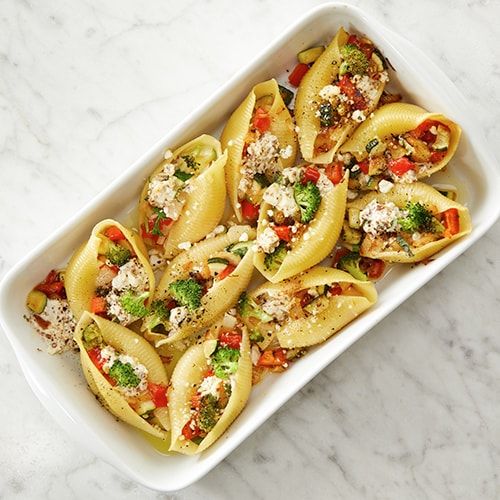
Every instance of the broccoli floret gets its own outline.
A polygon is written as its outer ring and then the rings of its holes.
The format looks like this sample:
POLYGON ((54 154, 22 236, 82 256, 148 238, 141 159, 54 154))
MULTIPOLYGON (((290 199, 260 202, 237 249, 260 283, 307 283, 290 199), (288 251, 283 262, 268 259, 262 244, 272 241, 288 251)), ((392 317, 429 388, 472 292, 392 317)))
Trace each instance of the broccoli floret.
POLYGON ((398 222, 402 230, 408 232, 415 232, 420 230, 432 232, 436 231, 438 222, 427 208, 419 202, 413 203, 409 201, 404 209, 409 213, 406 217, 398 219, 398 222))
POLYGON ((264 340, 264 336, 259 332, 254 330, 249 332, 249 339, 250 341, 256 343, 261 342, 264 340))
POLYGON ((216 397, 212 394, 208 394, 202 398, 200 408, 198 419, 198 425, 201 430, 207 433, 211 431, 216 424, 219 418, 220 414, 218 406, 218 401, 216 397))
POLYGON ((169 290, 175 300, 182 305, 187 307, 191 312, 201 306, 202 287, 195 279, 187 279, 185 280, 179 280, 174 282, 169 285, 169 290))
POLYGON ((271 253, 266 255, 264 259, 264 264, 266 268, 271 271, 275 271, 280 267, 284 260, 287 254, 286 244, 283 242, 271 253))
POLYGON ((338 263, 337 267, 351 274, 355 278, 361 281, 368 281, 368 278, 364 272, 360 268, 360 264, 361 258, 358 252, 350 252, 341 258, 338 263))
POLYGON ((313 183, 309 181, 305 185, 301 183, 296 183, 294 186, 294 197, 297 204, 299 205, 301 214, 301 222, 306 223, 312 220, 321 202, 321 196, 319 188, 313 183))
POLYGON ((133 367, 128 363, 123 363, 117 359, 113 364, 109 370, 109 376, 116 380, 117 384, 122 387, 137 387, 141 381, 139 377, 135 374, 133 367))
POLYGON ((249 298, 246 292, 243 292, 240 297, 238 303, 238 311, 239 315, 243 318, 248 318, 252 317, 257 319, 264 323, 272 321, 272 317, 266 313, 254 303, 254 301, 249 298))
POLYGON ((140 318, 145 317, 148 313, 148 308, 144 305, 145 300, 149 297, 150 293, 149 291, 144 292, 139 295, 135 295, 132 290, 126 290, 120 298, 120 303, 124 310, 128 313, 135 317, 140 318))
POLYGON ((353 75, 358 74, 364 74, 368 70, 369 62, 366 56, 356 45, 352 44, 345 44, 340 50, 343 60, 340 66, 339 70, 339 74, 342 75, 349 73, 353 75))
POLYGON ((90 323, 84 330, 82 334, 82 338, 85 348, 88 350, 100 345, 102 342, 102 337, 100 331, 98 327, 95 323, 90 323))
POLYGON ((131 257, 131 252, 126 248, 118 244, 110 242, 106 255, 106 257, 112 264, 120 267, 129 261, 131 257))
POLYGON ((240 356, 240 350, 227 347, 220 347, 211 355, 211 365, 216 376, 222 379, 227 379, 229 376, 237 371, 238 363, 240 356))
POLYGON ((168 319, 170 312, 163 300, 157 300, 153 301, 150 307, 147 323, 147 327, 151 330, 168 319))

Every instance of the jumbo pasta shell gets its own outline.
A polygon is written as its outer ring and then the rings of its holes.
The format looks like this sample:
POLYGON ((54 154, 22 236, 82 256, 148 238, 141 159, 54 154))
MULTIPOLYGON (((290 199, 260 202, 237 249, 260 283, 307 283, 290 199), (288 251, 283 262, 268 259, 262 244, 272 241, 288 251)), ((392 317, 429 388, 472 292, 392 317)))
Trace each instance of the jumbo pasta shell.
POLYGON ((267 291, 274 292, 278 291, 285 295, 295 293, 302 290, 321 285, 328 285, 334 283, 348 283, 353 285, 359 295, 338 295, 330 298, 331 303, 316 316, 289 321, 274 331, 281 347, 289 349, 314 345, 325 341, 361 314, 375 303, 377 299, 377 293, 373 283, 357 280, 346 272, 331 268, 317 266, 297 276, 279 283, 271 284, 267 283, 252 291, 250 296, 254 298, 267 291))
MULTIPOLYGON (((341 27, 331 42, 302 79, 297 93, 295 107, 295 118, 298 128, 298 135, 301 152, 305 160, 315 163, 332 163, 335 154, 341 145, 358 126, 359 124, 353 120, 349 120, 345 125, 336 128, 331 136, 333 147, 325 152, 315 152, 315 142, 321 128, 320 119, 316 114, 316 105, 319 101, 319 91, 337 79, 341 62, 341 47, 347 43, 349 34, 341 27)), ((376 95, 364 112, 367 117, 376 107, 385 86, 385 81, 381 80, 373 84, 376 90, 376 95)))
MULTIPOLYGON (((222 152, 220 142, 211 136, 207 135, 201 135, 177 149, 173 153, 172 159, 176 159, 198 147, 206 147, 213 148, 216 158, 204 169, 190 181, 191 189, 186 195, 186 200, 179 218, 173 224, 169 231, 163 246, 164 256, 168 259, 180 253, 179 244, 185 242, 193 243, 200 240, 214 229, 222 218, 225 206, 226 190, 224 178, 224 169, 227 159, 227 151, 222 152)), ((158 173, 163 169, 166 162, 162 162, 153 172, 144 185, 139 202, 139 221, 140 227, 147 227, 149 218, 152 214, 152 208, 147 201, 148 188, 151 177, 158 173)))
POLYGON ((155 278, 149 262, 144 244, 136 234, 114 220, 107 219, 98 223, 92 230, 89 240, 77 250, 70 260, 65 273, 64 282, 69 305, 76 320, 81 317, 84 311, 90 311, 91 299, 95 294, 98 269, 101 264, 98 260, 99 248, 102 241, 99 235, 103 234, 106 229, 112 226, 116 226, 124 234, 125 238, 132 247, 139 261, 146 271, 151 294, 145 304, 149 304, 155 288, 155 278))
MULTIPOLYGON (((275 272, 267 269, 264 262, 266 255, 262 252, 256 252, 254 256, 254 265, 265 278, 273 283, 278 282, 295 275, 319 263, 329 254, 339 237, 341 230, 346 204, 348 181, 348 173, 347 171, 341 183, 334 187, 323 199, 313 221, 309 224, 309 228, 306 232, 309 236, 306 240, 303 234, 287 254, 280 267, 275 272)), ((257 230, 258 236, 265 228, 262 222, 267 217, 267 211, 271 208, 268 203, 263 203, 260 210, 259 224, 257 230)))
MULTIPOLYGON (((94 322, 98 327, 105 343, 113 347, 118 351, 134 357, 148 369, 148 379, 155 384, 168 385, 168 379, 160 358, 151 345, 139 335, 120 325, 85 311, 75 329, 74 338, 80 349, 80 358, 83 372, 91 390, 101 401, 106 408, 117 418, 138 429, 161 439, 166 439, 167 435, 165 431, 153 426, 140 416, 131 408, 122 394, 107 381, 88 356, 83 343, 82 337, 85 327, 94 322)), ((162 413, 164 409, 160 408, 154 411, 162 413)))
POLYGON ((298 147, 293 120, 281 96, 276 80, 273 79, 257 84, 230 117, 221 135, 221 146, 228 151, 228 159, 226 167, 226 181, 230 201, 238 221, 243 222, 240 204, 238 198, 238 187, 241 177, 242 158, 245 141, 256 102, 259 98, 270 95, 274 98, 270 111, 271 121, 270 132, 277 137, 281 148, 292 147, 292 153, 287 159, 280 158, 279 163, 282 168, 290 167, 294 164, 298 147))
POLYGON ((188 455, 199 453, 209 447, 222 435, 241 412, 246 404, 250 394, 252 382, 252 365, 250 355, 250 345, 246 328, 243 328, 240 352, 241 352, 236 373, 234 386, 228 403, 222 415, 214 427, 197 446, 194 442, 183 439, 182 430, 190 417, 190 402, 193 390, 200 383, 209 367, 203 343, 190 347, 179 361, 172 376, 170 389, 168 394, 169 402, 170 419, 172 428, 170 451, 176 451, 188 455))
POLYGON ((424 172, 418 174, 418 178, 428 177, 446 166, 456 152, 461 136, 461 128, 454 122, 442 114, 430 113, 418 106, 406 103, 393 103, 385 105, 374 111, 371 117, 362 123, 352 136, 341 148, 342 153, 348 152, 356 156, 357 160, 363 160, 367 155, 366 146, 375 139, 381 140, 388 136, 401 134, 411 131, 427 120, 435 120, 448 126, 450 130, 450 141, 446 156, 424 172))
MULTIPOLYGON (((214 285, 201 299, 201 307, 189 315, 178 330, 170 332, 168 336, 148 330, 145 321, 143 324, 144 336, 157 347, 183 339, 208 326, 236 303, 241 293, 245 290, 253 274, 253 249, 249 248, 246 254, 241 260, 234 271, 228 276, 214 285)), ((169 296, 168 288, 171 283, 186 276, 185 265, 189 262, 201 262, 208 258, 215 253, 223 250, 231 244, 239 241, 240 237, 245 233, 250 240, 255 239, 255 230, 247 226, 232 226, 227 233, 198 243, 172 260, 161 279, 155 293, 154 300, 164 299, 169 296)))
POLYGON ((450 237, 444 237, 438 240, 426 244, 418 248, 411 248, 413 256, 407 255, 404 250, 396 251, 367 251, 362 243, 360 250, 361 255, 390 262, 410 263, 421 261, 433 255, 454 241, 469 233, 472 228, 471 219, 467 208, 460 204, 442 195, 435 189, 425 183, 418 182, 410 184, 395 184, 389 193, 384 194, 371 192, 349 203, 347 208, 356 208, 361 210, 374 199, 382 203, 391 202, 403 209, 408 201, 436 207, 439 213, 451 208, 457 208, 459 215, 460 232, 450 237))

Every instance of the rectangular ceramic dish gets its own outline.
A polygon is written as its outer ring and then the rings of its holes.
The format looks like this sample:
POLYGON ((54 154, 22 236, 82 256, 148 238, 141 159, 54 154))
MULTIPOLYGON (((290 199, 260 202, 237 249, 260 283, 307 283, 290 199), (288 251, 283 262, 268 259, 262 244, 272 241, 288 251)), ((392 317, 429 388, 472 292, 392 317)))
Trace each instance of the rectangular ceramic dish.
POLYGON ((0 291, 0 310, 2 326, 35 393, 61 426, 85 446, 135 480, 151 488, 164 491, 174 491, 193 483, 213 468, 321 370, 482 236, 500 214, 500 205, 497 200, 500 184, 498 171, 477 124, 474 113, 448 78, 419 51, 358 9, 347 5, 329 3, 314 9, 291 27, 264 52, 172 131, 168 134, 64 226, 13 268, 4 279, 0 291), (180 144, 203 132, 215 134, 254 84, 274 76, 286 75, 285 70, 293 67, 299 50, 330 40, 341 24, 348 30, 364 33, 377 44, 397 71, 391 75, 396 88, 404 89, 405 98, 430 110, 444 113, 463 126, 463 138, 452 165, 454 179, 461 187, 461 201, 466 203, 471 213, 474 227, 472 233, 440 253, 439 257, 426 266, 394 270, 378 285, 379 301, 370 311, 352 323, 340 333, 292 364, 291 368, 278 376, 269 376, 253 390, 249 403, 238 419, 215 445, 200 456, 162 455, 134 430, 118 422, 98 405, 85 384, 75 355, 50 356, 38 350, 42 343, 24 320, 26 294, 49 270, 64 265, 75 248, 85 239, 96 222, 107 217, 122 218, 136 202, 144 179, 161 158, 165 148, 180 144))

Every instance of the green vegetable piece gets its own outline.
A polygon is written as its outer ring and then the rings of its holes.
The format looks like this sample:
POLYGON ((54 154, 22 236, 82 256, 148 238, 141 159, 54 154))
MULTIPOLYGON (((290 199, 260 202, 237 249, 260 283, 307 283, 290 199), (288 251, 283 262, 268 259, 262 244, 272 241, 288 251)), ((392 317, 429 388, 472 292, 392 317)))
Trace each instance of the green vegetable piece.
POLYGON ((343 61, 339 68, 339 75, 341 76, 348 73, 353 75, 366 73, 369 65, 369 61, 363 52, 354 44, 345 44, 340 50, 343 61))
POLYGON ((256 331, 251 331, 249 335, 249 338, 251 342, 255 343, 262 342, 264 339, 264 337, 260 332, 256 331))
POLYGON ((333 125, 335 116, 335 110, 330 102, 322 102, 318 108, 320 123, 321 127, 329 127, 333 125))
POLYGON ((254 243, 251 241, 247 241, 249 242, 240 242, 234 243, 230 245, 226 248, 226 251, 228 251, 242 258, 245 256, 250 246, 250 245, 254 243))
POLYGON ((135 317, 140 318, 145 317, 148 313, 148 308, 144 305, 145 300, 149 297, 150 293, 149 291, 144 292, 139 295, 135 295, 132 290, 126 290, 121 296, 119 300, 121 305, 125 311, 135 317))
POLYGON ((305 185, 301 183, 296 183, 294 186, 294 197, 296 202, 299 206, 301 214, 301 223, 309 223, 314 217, 321 203, 321 196, 319 188, 313 183, 309 181, 305 185))
POLYGON ((406 241, 401 236, 397 236, 396 239, 397 242, 405 252, 407 255, 411 257, 414 256, 414 255, 410 247, 406 241))
POLYGON ((227 347, 219 347, 211 356, 211 366, 216 376, 222 379, 227 379, 232 374, 236 372, 238 367, 238 363, 240 356, 240 350, 227 347))
POLYGON ((278 85, 280 94, 286 106, 290 106, 288 105, 292 102, 294 95, 294 93, 289 89, 281 85, 278 85))
POLYGON ((220 416, 220 412, 218 406, 218 400, 213 394, 208 394, 202 398, 200 406, 198 421, 199 428, 203 431, 207 433, 211 431, 216 424, 220 416))
POLYGON ((376 137, 368 142, 365 148, 368 154, 369 153, 370 153, 372 149, 378 145, 379 143, 379 141, 376 137))
POLYGON ((131 252, 126 248, 116 243, 110 242, 106 254, 106 258, 114 265, 120 267, 129 261, 131 257, 131 252))
POLYGON ((199 166, 200 165, 196 160, 194 155, 183 155, 185 156, 181 156, 181 157, 184 161, 186 165, 189 169, 196 170, 199 166))
POLYGON ((194 174, 192 174, 185 172, 181 170, 176 170, 174 174, 174 176, 181 180, 181 181, 185 182, 192 177, 193 177, 194 174))
POLYGON ((90 323, 84 330, 82 334, 82 338, 86 351, 100 345, 103 341, 102 336, 98 327, 95 323, 90 323))
POLYGON ((147 320, 147 327, 152 330, 159 325, 165 323, 168 319, 171 311, 167 308, 166 303, 162 300, 155 300, 151 304, 147 320))
POLYGON ((316 46, 318 47, 313 47, 302 51, 297 54, 298 61, 303 64, 311 64, 315 62, 324 51, 326 49, 322 46, 316 46))
POLYGON ((283 242, 271 253, 265 255, 264 262, 266 269, 273 271, 277 270, 282 264, 287 254, 286 244, 283 242))
POLYGON ((361 256, 356 252, 349 252, 348 254, 342 257, 339 261, 337 266, 338 268, 347 272, 352 275, 356 279, 363 281, 367 281, 369 280, 367 276, 360 268, 361 256))
POLYGON ((406 217, 397 219, 402 231, 409 232, 414 232, 422 230, 424 231, 435 232, 435 219, 432 213, 423 205, 419 202, 414 203, 412 202, 408 202, 404 209, 409 213, 406 217))
POLYGON ((190 278, 185 280, 180 280, 173 282, 169 285, 169 290, 175 300, 182 305, 185 306, 192 311, 200 307, 202 294, 202 286, 194 279, 190 278))
POLYGON ((264 323, 272 321, 273 318, 256 305, 246 292, 243 292, 239 298, 237 307, 239 315, 243 318, 248 318, 252 317, 258 319, 264 323))
POLYGON ((44 310, 46 306, 47 300, 47 296, 42 292, 38 290, 31 290, 27 296, 26 305, 33 313, 37 314, 41 314, 44 310))
POLYGON ((268 187, 271 183, 268 179, 265 174, 260 173, 256 173, 254 176, 254 180, 262 187, 268 187))
POLYGON ((123 363, 117 359, 109 370, 109 376, 115 380, 119 386, 124 387, 137 387, 141 381, 134 371, 133 367, 128 363, 123 363))
POLYGON ((163 236, 163 234, 160 228, 161 226, 161 221, 167 219, 166 215, 163 210, 156 207, 154 207, 153 210, 157 216, 154 221, 154 224, 151 230, 151 234, 159 236, 163 236))

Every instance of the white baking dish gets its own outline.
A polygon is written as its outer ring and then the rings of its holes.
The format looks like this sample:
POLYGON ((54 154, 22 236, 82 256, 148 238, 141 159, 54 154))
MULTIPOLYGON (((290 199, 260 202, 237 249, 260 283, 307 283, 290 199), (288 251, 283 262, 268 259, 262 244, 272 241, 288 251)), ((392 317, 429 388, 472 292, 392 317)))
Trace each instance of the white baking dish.
POLYGON ((421 53, 400 37, 352 6, 329 3, 314 9, 290 28, 263 53, 157 144, 62 228, 34 250, 10 271, 1 284, 0 303, 1 322, 32 388, 47 409, 62 426, 85 446, 140 483, 158 490, 173 491, 191 484, 214 467, 322 369, 483 235, 500 214, 500 205, 496 200, 500 185, 498 171, 477 124, 474 113, 447 77, 421 53), (255 83, 283 73, 295 64, 296 53, 304 48, 330 39, 341 24, 347 29, 367 34, 383 51, 397 71, 392 77, 403 90, 406 98, 430 110, 444 113, 463 126, 463 138, 452 167, 453 177, 462 186, 461 193, 471 212, 474 228, 471 234, 443 251, 434 262, 411 269, 396 268, 378 285, 379 303, 336 336, 292 364, 289 370, 278 376, 269 376, 255 388, 247 407, 230 429, 211 449, 199 456, 161 455, 130 427, 120 423, 100 407, 87 389, 74 354, 52 357, 37 349, 43 344, 23 318, 26 293, 51 269, 63 266, 77 245, 86 238, 95 222, 107 217, 123 218, 136 202, 145 177, 159 161, 165 148, 180 144, 203 132, 216 133, 232 111, 255 83))

